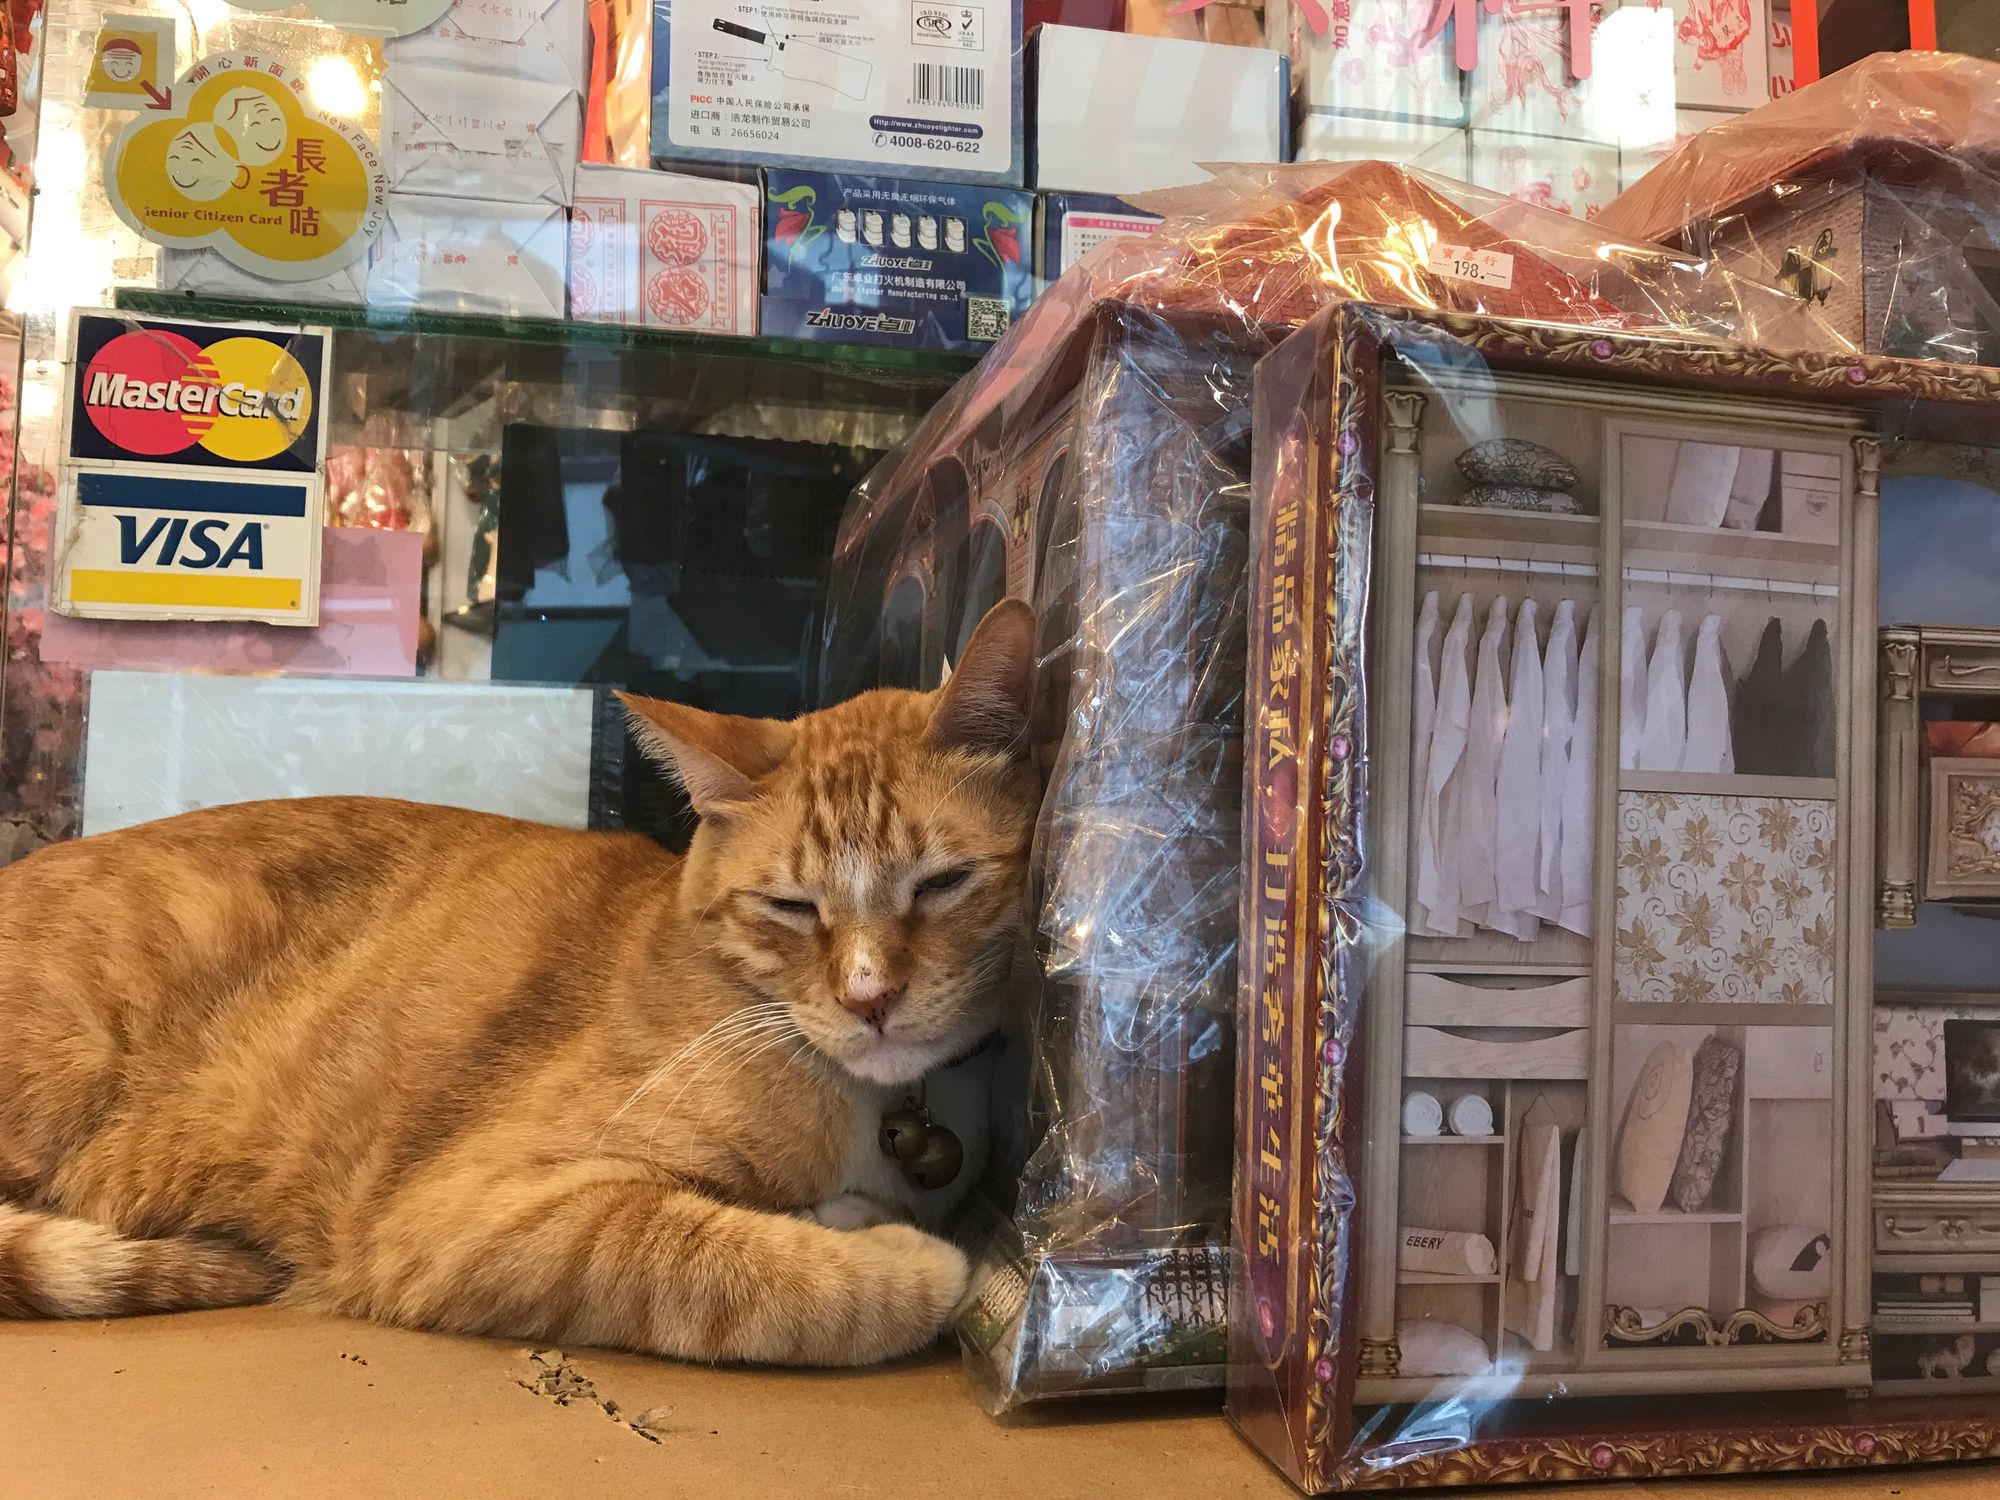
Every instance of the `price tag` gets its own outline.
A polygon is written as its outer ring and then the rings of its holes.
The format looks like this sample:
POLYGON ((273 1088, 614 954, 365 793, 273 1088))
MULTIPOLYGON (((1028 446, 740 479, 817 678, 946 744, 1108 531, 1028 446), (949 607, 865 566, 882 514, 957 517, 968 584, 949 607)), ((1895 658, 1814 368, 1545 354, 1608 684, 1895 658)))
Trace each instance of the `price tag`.
POLYGON ((1448 279, 1511 290, 1514 260, 1512 254, 1491 250, 1477 250, 1458 245, 1436 244, 1429 251, 1428 270, 1448 279))

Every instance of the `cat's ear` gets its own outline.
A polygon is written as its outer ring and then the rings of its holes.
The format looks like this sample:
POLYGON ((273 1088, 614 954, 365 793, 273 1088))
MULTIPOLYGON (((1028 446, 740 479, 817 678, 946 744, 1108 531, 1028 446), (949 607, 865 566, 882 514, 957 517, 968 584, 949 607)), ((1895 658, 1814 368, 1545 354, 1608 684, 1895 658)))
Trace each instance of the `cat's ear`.
POLYGON ((617 696, 628 712, 630 726, 643 752, 676 774, 698 816, 711 817, 755 798, 755 783, 783 763, 792 746, 793 728, 784 722, 711 713, 680 704, 618 692, 617 696))
POLYGON ((930 743, 939 748, 957 748, 980 752, 1025 755, 1035 672, 1035 618, 1032 610, 1024 601, 1009 599, 994 606, 983 619, 937 695, 928 734, 930 743))

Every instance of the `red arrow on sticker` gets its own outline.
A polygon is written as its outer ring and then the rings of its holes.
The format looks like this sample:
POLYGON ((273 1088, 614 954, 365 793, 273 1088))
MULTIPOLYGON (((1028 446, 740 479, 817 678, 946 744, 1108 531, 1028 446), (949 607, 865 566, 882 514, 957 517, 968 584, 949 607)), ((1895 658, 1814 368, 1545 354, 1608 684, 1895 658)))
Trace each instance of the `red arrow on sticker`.
POLYGON ((152 102, 147 108, 164 111, 172 108, 172 91, 170 87, 163 93, 145 80, 141 80, 139 85, 152 102))

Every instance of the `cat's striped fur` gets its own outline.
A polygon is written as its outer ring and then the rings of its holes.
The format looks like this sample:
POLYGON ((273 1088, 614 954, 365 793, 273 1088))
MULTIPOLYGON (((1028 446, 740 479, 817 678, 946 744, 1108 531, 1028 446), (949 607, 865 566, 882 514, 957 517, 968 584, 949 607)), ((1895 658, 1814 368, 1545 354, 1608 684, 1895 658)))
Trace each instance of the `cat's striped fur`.
POLYGON ((946 1242, 900 1221, 840 1233, 805 1215, 868 1184, 853 1159, 883 1085, 903 1085, 993 1028, 998 979, 1019 940, 1037 786, 1022 750, 1032 656, 1032 616, 1015 603, 991 614, 940 693, 876 692, 784 726, 633 700, 641 736, 676 765, 703 819, 684 862, 635 835, 584 833, 370 798, 223 807, 43 850, 0 874, 0 1316, 97 1316, 225 1305, 269 1298, 415 1326, 617 1346, 696 1358, 839 1364, 891 1357, 930 1341, 965 1288, 965 1258, 946 1242))

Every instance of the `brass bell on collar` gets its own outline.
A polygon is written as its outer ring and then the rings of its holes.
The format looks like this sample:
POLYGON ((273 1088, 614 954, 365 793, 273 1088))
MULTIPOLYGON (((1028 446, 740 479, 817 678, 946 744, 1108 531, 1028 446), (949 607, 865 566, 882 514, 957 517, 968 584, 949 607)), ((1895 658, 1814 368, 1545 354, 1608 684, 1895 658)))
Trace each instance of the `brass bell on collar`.
POLYGON ((906 1106, 889 1112, 882 1118, 878 1140, 882 1151, 901 1163, 908 1163, 916 1159, 924 1150, 927 1138, 933 1128, 927 1116, 916 1108, 906 1106))
POLYGON ((902 1168, 906 1177, 918 1187, 927 1190, 937 1190, 949 1185, 957 1176, 963 1164, 964 1153, 962 1144, 954 1132, 942 1126, 931 1125, 921 1149, 913 1159, 902 1160, 902 1168))

